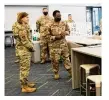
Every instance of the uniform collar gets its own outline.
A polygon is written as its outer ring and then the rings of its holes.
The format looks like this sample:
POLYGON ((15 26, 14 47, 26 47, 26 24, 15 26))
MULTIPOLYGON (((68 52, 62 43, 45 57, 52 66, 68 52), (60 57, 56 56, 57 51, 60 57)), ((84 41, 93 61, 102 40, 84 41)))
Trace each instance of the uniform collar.
POLYGON ((61 21, 58 23, 54 21, 53 20, 53 25, 57 25, 57 26, 61 24, 61 21))
POLYGON ((68 22, 73 22, 73 20, 68 20, 68 22))
POLYGON ((49 16, 50 15, 45 16, 44 14, 43 17, 44 18, 48 18, 49 16))

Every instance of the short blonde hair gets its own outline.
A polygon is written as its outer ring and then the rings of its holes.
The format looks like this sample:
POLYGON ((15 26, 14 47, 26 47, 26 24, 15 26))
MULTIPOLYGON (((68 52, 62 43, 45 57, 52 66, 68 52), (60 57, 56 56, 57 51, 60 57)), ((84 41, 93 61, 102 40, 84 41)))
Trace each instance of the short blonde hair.
POLYGON ((21 12, 17 13, 17 22, 21 24, 22 24, 22 23, 21 19, 28 16, 28 13, 24 12, 21 12))

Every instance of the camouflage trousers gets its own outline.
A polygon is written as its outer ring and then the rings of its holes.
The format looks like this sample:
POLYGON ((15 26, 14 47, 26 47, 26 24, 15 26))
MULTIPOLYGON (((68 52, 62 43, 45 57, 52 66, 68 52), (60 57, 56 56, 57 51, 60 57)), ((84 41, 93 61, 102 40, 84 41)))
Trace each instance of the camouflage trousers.
POLYGON ((29 74, 30 68, 31 58, 31 54, 26 54, 28 55, 21 55, 19 56, 20 64, 20 79, 21 85, 27 84, 27 79, 29 74))
POLYGON ((55 73, 58 73, 59 69, 59 65, 60 55, 62 57, 64 64, 65 69, 67 70, 71 69, 71 65, 69 57, 69 52, 67 44, 63 45, 61 45, 60 48, 56 48, 52 47, 54 48, 50 47, 50 56, 53 69, 54 74, 55 73))
POLYGON ((46 61, 47 57, 49 58, 49 47, 48 38, 42 37, 40 39, 40 43, 41 55, 41 62, 42 60, 46 61))

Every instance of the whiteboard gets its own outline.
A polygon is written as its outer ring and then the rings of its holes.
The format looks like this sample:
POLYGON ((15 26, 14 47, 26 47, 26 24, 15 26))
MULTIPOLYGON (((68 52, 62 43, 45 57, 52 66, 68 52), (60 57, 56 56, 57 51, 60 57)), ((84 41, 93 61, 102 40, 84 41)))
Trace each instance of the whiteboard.
POLYGON ((12 26, 15 21, 16 21, 17 17, 17 13, 20 12, 27 12, 29 15, 29 19, 30 21, 29 22, 31 28, 34 24, 35 26, 36 21, 42 14, 42 9, 46 6, 42 7, 44 6, 35 6, 29 5, 31 6, 27 5, 28 6, 24 5, 25 6, 21 5, 20 6, 16 5, 18 6, 12 5, 9 5, 5 6, 5 22, 4 23, 5 31, 11 31, 12 30, 12 26))

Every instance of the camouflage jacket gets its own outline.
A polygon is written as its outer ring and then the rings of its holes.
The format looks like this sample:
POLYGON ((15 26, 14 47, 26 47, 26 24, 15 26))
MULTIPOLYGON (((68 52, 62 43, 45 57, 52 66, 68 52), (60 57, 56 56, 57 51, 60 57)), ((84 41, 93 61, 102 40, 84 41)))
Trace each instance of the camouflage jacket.
POLYGON ((39 32, 41 37, 44 37, 49 34, 48 27, 52 20, 52 18, 48 16, 41 16, 36 22, 36 26, 39 32))
POLYGON ((27 52, 25 51, 30 51, 27 49, 32 49, 33 47, 33 46, 30 36, 30 29, 29 25, 24 26, 16 22, 15 22, 12 27, 12 30, 17 43, 17 47, 19 51, 20 50, 27 52))
POLYGON ((65 20, 66 23, 75 23, 75 21, 73 20, 65 20))
POLYGON ((59 46, 66 42, 65 36, 68 35, 69 35, 69 27, 66 23, 62 21, 58 23, 57 23, 53 21, 52 22, 49 27, 50 41, 50 46, 55 47, 61 47, 59 46))

